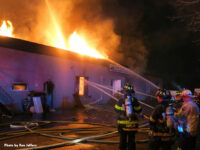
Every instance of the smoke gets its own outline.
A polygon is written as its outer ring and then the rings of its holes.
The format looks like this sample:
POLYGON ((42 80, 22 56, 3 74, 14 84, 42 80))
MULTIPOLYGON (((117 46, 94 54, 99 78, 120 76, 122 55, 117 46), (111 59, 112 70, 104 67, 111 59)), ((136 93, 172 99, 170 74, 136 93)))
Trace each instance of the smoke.
POLYGON ((124 48, 126 51, 126 53, 123 53, 123 58, 122 56, 120 62, 127 66, 131 69, 135 71, 135 72, 142 73, 145 71, 146 66, 147 62, 147 58, 148 52, 141 39, 137 39, 133 37, 124 37, 123 42, 121 45, 121 49, 123 50, 124 48))
POLYGON ((22 39, 25 39, 31 32, 32 28, 31 28, 33 23, 34 24, 36 21, 36 15, 35 17, 36 12, 36 8, 38 4, 38 1, 34 0, 30 1, 31 0, 22 0, 24 1, 18 0, 14 0, 16 1, 10 0, 0 0, 0 21, 6 20, 10 20, 12 23, 14 27, 14 34, 20 38, 21 37, 26 37, 22 39))
MULTIPOLYGON (((129 67, 138 72, 144 72, 146 64, 147 51, 141 39, 133 37, 123 37, 123 43, 121 40, 122 35, 117 34, 118 26, 120 26, 120 23, 118 24, 115 17, 105 14, 105 2, 108 2, 104 0, 43 0, 40 1, 36 0, 5 0, 0 0, 0 19, 2 20, 4 19, 9 20, 13 23, 14 29, 14 34, 16 38, 18 38, 34 42, 52 46, 59 41, 54 40, 60 38, 58 37, 63 36, 64 40, 68 41, 70 35, 75 31, 80 35, 83 36, 90 46, 96 48, 101 53, 105 53, 111 58, 129 67), (58 33, 57 25, 60 29, 60 35, 58 33)), ((123 22, 128 22, 126 25, 122 24, 123 27, 127 29, 129 24, 135 25, 139 22, 135 21, 130 21, 130 18, 125 19, 125 16, 121 15, 118 19, 123 19, 123 22)), ((117 13, 115 8, 113 6, 111 10, 113 15, 117 13)))
POLYGON ((115 31, 121 38, 120 45, 115 52, 111 55, 112 59, 113 59, 122 64, 139 73, 143 73, 145 71, 147 62, 148 51, 144 43, 145 36, 143 35, 143 31, 140 27, 145 25, 143 25, 143 21, 145 14, 143 13, 144 11, 144 7, 145 7, 143 2, 139 0, 138 1, 126 0, 127 1, 121 0, 104 0, 103 3, 104 12, 107 16, 111 17, 115 25, 115 31))

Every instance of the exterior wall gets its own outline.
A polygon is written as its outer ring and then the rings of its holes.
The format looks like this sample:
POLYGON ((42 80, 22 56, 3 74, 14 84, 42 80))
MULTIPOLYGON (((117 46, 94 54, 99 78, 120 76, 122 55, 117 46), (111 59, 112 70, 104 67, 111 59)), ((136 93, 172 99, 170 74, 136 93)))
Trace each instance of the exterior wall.
MULTIPOLYGON (((109 69, 109 66, 98 66, 94 64, 88 64, 86 68, 86 72, 85 76, 88 77, 89 77, 89 81, 97 83, 110 88, 111 90, 112 88, 112 81, 115 80, 121 80, 123 85, 125 82, 125 75, 119 73, 113 72, 112 73, 109 69)), ((91 101, 95 101, 99 99, 102 99, 100 103, 106 103, 110 98, 97 89, 89 85, 88 88, 90 99, 91 101)), ((111 91, 104 89, 106 92, 112 95, 113 94, 112 91, 111 91)))
MULTIPOLYGON (((55 83, 54 98, 56 101, 54 106, 59 108, 60 102, 64 95, 69 96, 69 99, 72 99, 72 95, 74 87, 73 88, 74 79, 74 75, 70 68, 69 62, 62 59, 56 57, 41 55, 25 52, 13 50, 5 48, 0 48, 0 61, 1 59, 0 68, 0 86, 14 99, 14 103, 18 104, 19 108, 21 108, 21 102, 27 95, 31 90, 38 91, 43 91, 43 84, 46 80, 51 79, 55 83), (16 82, 23 82, 28 84, 28 91, 11 91, 11 85, 16 82)), ((70 63, 73 64, 73 62, 70 63)))
MULTIPOLYGON (((93 63, 93 61, 86 61, 86 59, 81 59, 75 60, 63 57, 51 56, 40 54, 32 53, 4 47, 0 47, 0 88, 4 89, 8 94, 12 97, 13 101, 9 101, 2 95, 0 90, 0 101, 4 103, 15 103, 22 111, 22 100, 25 99, 30 91, 43 91, 43 83, 49 79, 53 82, 55 86, 54 91, 54 108, 58 108, 62 107, 67 104, 69 107, 73 105, 73 94, 75 91, 75 82, 76 76, 83 76, 88 77, 88 80, 108 87, 112 88, 112 80, 121 80, 122 86, 128 81, 133 84, 136 90, 146 93, 146 83, 140 79, 132 75, 128 75, 127 73, 113 70, 111 70, 108 62, 101 63, 101 60, 97 61, 95 58, 93 63), (28 84, 28 91, 12 91, 11 88, 12 84, 17 82, 22 82, 28 84)), ((81 101, 86 104, 94 102, 101 98, 100 103, 105 103, 111 98, 93 87, 88 86, 88 96, 81 97, 81 101)), ((138 99, 145 100, 145 96, 137 95, 138 99)), ((105 90, 109 93, 112 94, 112 91, 105 90)))
MULTIPOLYGON (((68 105, 73 105, 73 95, 75 88, 75 76, 83 76, 88 77, 90 81, 112 87, 111 86, 111 80, 118 79, 122 80, 124 82, 125 79, 122 74, 118 73, 110 72, 108 66, 100 64, 91 63, 87 63, 83 61, 79 61, 67 60, 63 58, 32 53, 0 47, 0 61, 1 59, 0 68, 0 86, 11 96, 14 101, 13 102, 5 101, 4 97, 0 94, 0 100, 4 103, 16 103, 21 110, 22 106, 22 100, 27 97, 29 91, 43 91, 43 83, 49 79, 55 84, 54 95, 54 107, 57 108, 62 107, 64 101, 67 101, 68 105), (28 87, 28 91, 13 91, 11 89, 12 83, 20 82, 27 83, 28 87)), ((89 97, 83 97, 82 99, 83 103, 86 103, 94 101, 102 97, 102 102, 106 102, 109 98, 94 88, 90 86, 88 88, 89 94, 88 92, 89 97)))

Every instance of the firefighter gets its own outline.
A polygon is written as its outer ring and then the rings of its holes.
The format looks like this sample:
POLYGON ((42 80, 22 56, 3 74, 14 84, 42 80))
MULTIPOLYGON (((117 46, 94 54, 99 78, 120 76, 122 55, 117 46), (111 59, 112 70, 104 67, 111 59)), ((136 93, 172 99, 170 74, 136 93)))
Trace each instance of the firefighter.
POLYGON ((134 96, 134 90, 132 86, 128 84, 127 84, 123 87, 122 91, 124 95, 123 98, 119 99, 118 105, 117 103, 115 106, 115 110, 120 113, 117 121, 118 126, 118 130, 120 134, 120 140, 119 149, 122 150, 127 150, 128 147, 128 150, 135 150, 136 148, 135 138, 135 134, 137 130, 138 126, 138 121, 139 117, 138 117, 142 110, 142 109, 137 100, 134 96))
POLYGON ((181 94, 182 91, 177 91, 176 94, 175 99, 175 103, 176 105, 175 106, 177 112, 181 107, 184 101, 183 100, 181 94))
POLYGON ((174 135, 175 131, 174 126, 174 116, 172 107, 168 104, 170 104, 171 95, 170 92, 164 89, 162 91, 161 89, 156 92, 156 96, 159 104, 155 107, 150 117, 150 129, 149 136, 150 134, 149 148, 147 149, 152 150, 158 150, 161 148, 164 150, 170 150, 174 140, 174 135))
POLYGON ((178 130, 180 134, 179 139, 179 149, 184 150, 195 150, 196 140, 196 139, 198 132, 199 113, 199 109, 197 105, 197 104, 191 99, 195 97, 193 96, 191 91, 186 89, 181 92, 181 95, 184 102, 180 109, 175 115, 178 119, 178 130))

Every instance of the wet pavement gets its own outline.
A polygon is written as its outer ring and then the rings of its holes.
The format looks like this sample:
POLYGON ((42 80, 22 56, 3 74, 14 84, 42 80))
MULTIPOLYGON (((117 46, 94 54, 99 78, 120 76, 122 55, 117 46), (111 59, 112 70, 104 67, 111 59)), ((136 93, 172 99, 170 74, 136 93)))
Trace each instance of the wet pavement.
MULTIPOLYGON (((115 133, 101 137, 93 137, 116 131, 116 122, 117 114, 111 105, 86 105, 84 109, 77 109, 57 110, 54 112, 39 115, 35 114, 31 116, 32 115, 25 114, 16 116, 11 119, 1 119, 0 130, 0 150, 15 149, 24 149, 33 148, 37 146, 42 146, 56 144, 66 142, 68 145, 51 149, 60 150, 67 150, 65 149, 74 150, 118 150, 119 134, 115 133), (38 122, 39 126, 31 126, 26 129, 22 128, 23 129, 10 128, 10 122, 22 122, 24 121, 31 121, 38 122), (83 139, 83 141, 77 144, 71 143, 76 139, 83 139), (90 141, 86 142, 85 137, 89 138, 90 141)), ((136 140, 139 141, 148 139, 148 133, 144 131, 145 132, 138 132, 136 135, 136 140)), ((148 143, 146 142, 136 144, 137 150, 147 150, 148 143)), ((140 125, 144 125, 149 121, 146 119, 140 119, 140 125)), ((198 145, 200 145, 199 140, 198 141, 198 145)))

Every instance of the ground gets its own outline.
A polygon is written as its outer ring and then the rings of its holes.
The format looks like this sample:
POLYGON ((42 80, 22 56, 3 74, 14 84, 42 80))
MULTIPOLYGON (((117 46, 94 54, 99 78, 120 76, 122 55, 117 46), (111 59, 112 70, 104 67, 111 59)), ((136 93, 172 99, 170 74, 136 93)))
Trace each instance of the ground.
MULTIPOLYGON (((82 109, 77 109, 57 110, 54 112, 39 115, 35 114, 31 116, 26 114, 27 115, 18 115, 11 119, 1 119, 0 130, 0 149, 24 149, 33 148, 37 146, 42 146, 56 144, 65 142, 65 146, 59 147, 54 146, 53 150, 63 150, 67 149, 72 150, 118 150, 119 134, 117 133, 116 124, 117 113, 116 113, 111 105, 88 105, 82 109), (19 129, 10 128, 10 122, 21 122, 23 121, 33 121, 39 123, 37 127, 33 126, 26 129, 23 128, 19 129), (83 140, 78 145, 76 139, 83 140), (104 135, 109 133, 114 132, 113 134, 107 135, 104 135), (99 137, 101 134, 104 137, 99 137), (59 139, 64 138, 66 139, 59 139)), ((148 120, 144 118, 140 120, 140 126, 144 129, 139 131, 136 135, 137 145, 137 150, 146 150, 148 145, 147 141, 148 139, 148 134, 146 129, 146 125, 148 122, 148 120)), ((200 145, 200 140, 198 140, 198 145, 200 145)))

